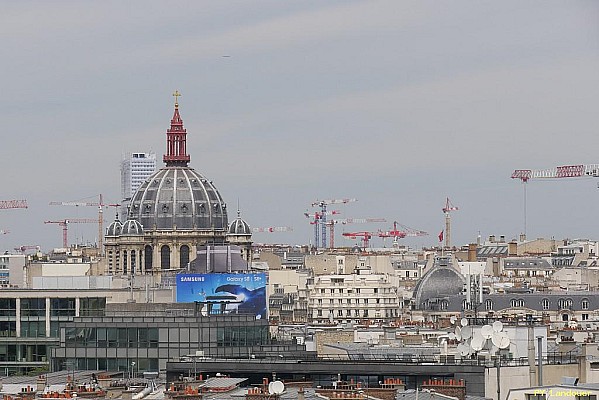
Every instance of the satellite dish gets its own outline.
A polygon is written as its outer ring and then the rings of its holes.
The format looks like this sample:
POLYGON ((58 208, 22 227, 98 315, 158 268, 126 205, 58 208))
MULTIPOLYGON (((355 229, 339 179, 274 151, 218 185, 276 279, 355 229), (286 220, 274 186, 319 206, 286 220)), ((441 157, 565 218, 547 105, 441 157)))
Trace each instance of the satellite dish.
POLYGON ((268 388, 269 394, 282 394, 285 388, 283 382, 277 380, 270 383, 269 384, 268 388))
POLYGON ((457 346, 457 350, 458 350, 461 356, 466 356, 470 354, 471 350, 469 346, 464 344, 461 344, 457 346))
POLYGON ((472 327, 470 326, 464 326, 461 330, 462 339, 467 340, 471 338, 472 338, 472 327))
POLYGON ((462 340, 461 329, 458 325, 455 329, 455 335, 457 340, 461 340, 461 338, 462 340))
POLYGON ((483 337, 479 335, 475 335, 471 341, 470 345, 471 349, 475 351, 479 351, 482 350, 485 341, 487 340, 483 338, 483 337))
POLYGON ((451 332, 448 336, 449 340, 455 340, 456 338, 456 337, 455 333, 451 332))
POLYGON ((468 325, 468 320, 466 318, 462 318, 460 322, 461 326, 464 327, 468 325))
POLYGON ((480 332, 482 337, 486 339, 490 339, 491 338, 494 331, 493 327, 489 325, 485 325, 481 328, 480 332))
POLYGON ((559 345, 561 342, 561 338, 558 336, 557 338, 556 336, 555 343, 559 345))
POLYGON ((503 325, 501 321, 495 321, 492 326, 493 331, 496 332, 501 332, 503 328, 503 325))
POLYGON ((452 325, 455 324, 456 320, 457 320, 456 316, 452 315, 450 318, 450 322, 452 325))
POLYGON ((492 337, 491 339, 494 346, 495 346, 499 349, 504 349, 509 347, 511 341, 510 340, 506 333, 500 332, 495 332, 492 337))

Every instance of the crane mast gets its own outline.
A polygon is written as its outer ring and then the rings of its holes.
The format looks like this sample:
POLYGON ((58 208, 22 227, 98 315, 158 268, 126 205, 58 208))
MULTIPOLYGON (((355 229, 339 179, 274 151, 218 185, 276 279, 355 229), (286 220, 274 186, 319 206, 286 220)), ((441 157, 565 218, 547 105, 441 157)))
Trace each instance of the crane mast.
MULTIPOLYGON (((320 207, 320 217, 318 222, 321 226, 321 247, 326 249, 327 245, 327 234, 326 236, 327 220, 326 216, 327 214, 327 206, 333 204, 344 204, 357 201, 355 198, 346 198, 342 199, 336 199, 318 200, 312 203, 312 207, 320 207)), ((318 228, 315 228, 315 246, 318 247, 318 228)))

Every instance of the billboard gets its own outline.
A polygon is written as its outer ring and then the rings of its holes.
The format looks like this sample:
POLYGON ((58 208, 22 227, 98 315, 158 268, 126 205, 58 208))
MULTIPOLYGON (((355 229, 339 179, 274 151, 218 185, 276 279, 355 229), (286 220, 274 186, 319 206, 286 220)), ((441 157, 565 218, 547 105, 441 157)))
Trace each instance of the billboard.
POLYGON ((177 302, 199 302, 202 306, 201 311, 202 315, 236 313, 252 313, 258 319, 267 319, 267 311, 266 290, 267 278, 265 273, 238 273, 234 274, 220 273, 210 273, 208 274, 178 274, 176 284, 176 296, 177 302))

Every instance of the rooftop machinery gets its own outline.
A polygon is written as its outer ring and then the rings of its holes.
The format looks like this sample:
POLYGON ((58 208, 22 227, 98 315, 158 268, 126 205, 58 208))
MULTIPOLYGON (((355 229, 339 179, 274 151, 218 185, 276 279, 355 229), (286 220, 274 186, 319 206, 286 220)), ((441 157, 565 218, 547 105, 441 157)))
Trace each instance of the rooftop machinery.
MULTIPOLYGON (((326 232, 327 224, 326 225, 327 220, 326 218, 327 206, 333 204, 345 204, 357 201, 355 198, 347 198, 343 199, 337 199, 317 200, 310 205, 313 207, 320 207, 320 220, 315 220, 317 225, 321 225, 321 248, 326 248, 327 246, 326 232)), ((315 231, 315 246, 318 247, 318 229, 316 226, 315 231)))

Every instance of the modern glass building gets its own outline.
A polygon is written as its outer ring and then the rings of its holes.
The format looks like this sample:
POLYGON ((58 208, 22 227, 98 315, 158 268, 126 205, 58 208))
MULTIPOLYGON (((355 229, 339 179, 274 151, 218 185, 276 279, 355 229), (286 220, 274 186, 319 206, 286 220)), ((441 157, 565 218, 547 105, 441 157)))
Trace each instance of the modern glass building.
POLYGON ((61 323, 58 347, 52 349, 52 370, 59 370, 69 368, 93 370, 104 370, 130 372, 157 371, 165 370, 167 361, 201 354, 205 357, 216 358, 249 358, 252 354, 259 353, 262 346, 270 343, 268 321, 257 319, 252 314, 236 314, 201 316, 149 316, 141 314, 129 316, 112 316, 78 317, 69 322, 61 323))

